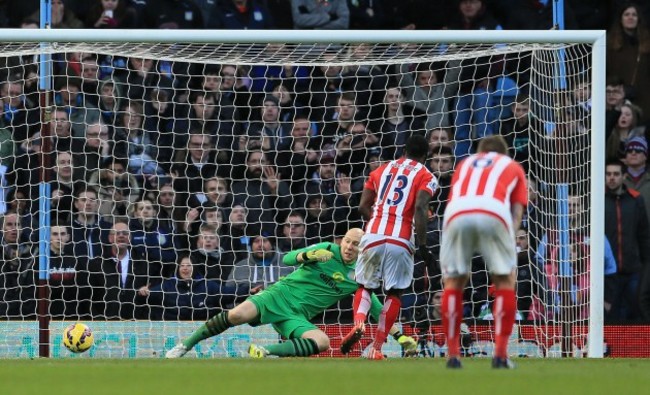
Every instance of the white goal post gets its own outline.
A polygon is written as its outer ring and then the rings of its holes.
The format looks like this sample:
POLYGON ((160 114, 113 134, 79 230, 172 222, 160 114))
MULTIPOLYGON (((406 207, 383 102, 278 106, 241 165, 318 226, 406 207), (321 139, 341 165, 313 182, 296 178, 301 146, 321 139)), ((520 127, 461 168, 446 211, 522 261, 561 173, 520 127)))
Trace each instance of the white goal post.
MULTIPOLYGON (((546 212, 553 222, 545 230, 568 219, 569 213, 565 212, 570 181, 563 181, 562 166, 586 166, 579 182, 589 186, 581 192, 581 198, 587 200, 589 218, 583 221, 588 240, 589 281, 587 302, 581 301, 589 312, 579 318, 572 317, 571 322, 587 322, 588 337, 583 348, 589 358, 602 358, 604 353, 603 332, 604 263, 605 92, 605 31, 405 31, 321 31, 273 30, 266 31, 168 30, 56 30, 0 29, 0 57, 42 55, 41 61, 52 62, 50 55, 73 52, 92 53, 128 58, 156 59, 161 61, 207 65, 240 65, 248 67, 260 65, 291 65, 313 67, 376 65, 392 66, 382 77, 403 81, 402 75, 415 71, 400 66, 471 60, 479 67, 477 59, 510 54, 543 52, 530 67, 530 89, 529 94, 531 117, 539 122, 538 138, 530 141, 545 159, 540 159, 534 172, 539 184, 554 184, 548 187, 556 196, 548 197, 548 207, 557 203, 557 213, 553 207, 546 212), (574 71, 572 84, 585 84, 590 89, 588 119, 583 119, 589 146, 582 147, 589 156, 586 163, 574 164, 570 157, 576 153, 568 139, 559 150, 541 141, 553 133, 551 129, 563 122, 561 90, 566 88, 565 51, 572 51, 572 45, 585 45, 573 52, 579 66, 574 71), (363 44, 371 48, 364 57, 350 58, 348 45, 363 44), (547 178, 547 165, 560 165, 547 178), (546 112, 553 114, 546 119, 546 112)), ((40 278, 45 281, 49 255, 49 219, 39 221, 41 249, 47 253, 32 252, 34 258, 41 258, 40 278)), ((558 225, 558 267, 568 258, 563 225, 558 225)), ((471 146, 481 136, 472 120, 467 144, 471 146)), ((553 307, 561 312, 548 322, 563 324, 562 301, 558 308, 553 301, 553 307)), ((434 128, 428 123, 437 116, 448 117, 438 112, 425 120, 425 132, 434 128)), ((46 101, 37 104, 36 109, 55 108, 57 104, 46 101)), ((364 119, 351 121, 351 129, 359 121, 366 125, 375 119, 368 115, 364 119)), ((357 95, 365 92, 356 81, 352 89, 357 95)), ((239 159, 244 160, 249 153, 249 146, 241 150, 239 159)), ((315 94, 311 83, 306 83, 305 94, 315 94)), ((458 73, 456 81, 443 81, 460 85, 463 77, 458 73)), ((461 95, 457 90, 449 99, 458 101, 461 95)), ((48 320, 41 320, 41 330, 45 333, 48 320)), ((180 77, 192 79, 193 75, 186 71, 180 77)), ((191 93, 178 100, 186 101, 194 97, 191 93)), ((413 86, 399 85, 404 93, 413 86)), ((143 105, 151 104, 148 97, 142 97, 143 105)), ((91 122, 82 117, 80 122, 87 126, 91 122)), ((122 89, 133 89, 127 82, 122 89)), ((56 158, 43 159, 55 164, 56 158)), ((228 162, 233 168, 241 163, 228 162)), ((390 148, 399 151, 399 143, 390 148)), ((385 90, 390 86, 385 83, 381 88, 385 90)), ((343 98, 346 92, 336 91, 343 98)), ((418 100, 412 94, 408 100, 418 100)), ((315 123, 323 120, 309 119, 315 123)))

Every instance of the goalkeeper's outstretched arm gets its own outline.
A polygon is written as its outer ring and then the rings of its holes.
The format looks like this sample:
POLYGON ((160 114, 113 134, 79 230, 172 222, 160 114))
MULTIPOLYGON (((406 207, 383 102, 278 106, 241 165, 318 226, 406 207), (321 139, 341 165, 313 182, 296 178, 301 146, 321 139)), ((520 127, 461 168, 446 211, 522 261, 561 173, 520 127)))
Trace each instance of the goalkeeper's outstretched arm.
POLYGON ((287 253, 283 258, 283 264, 293 266, 305 263, 324 262, 330 260, 335 255, 331 251, 332 247, 332 243, 327 242, 323 242, 287 253))

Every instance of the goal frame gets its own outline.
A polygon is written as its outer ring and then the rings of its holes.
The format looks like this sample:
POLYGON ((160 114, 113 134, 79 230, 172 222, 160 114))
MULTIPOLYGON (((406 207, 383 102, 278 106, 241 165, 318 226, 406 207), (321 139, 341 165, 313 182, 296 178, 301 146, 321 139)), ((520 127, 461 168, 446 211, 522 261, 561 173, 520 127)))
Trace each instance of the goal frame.
MULTIPOLYGON (((3 42, 35 42, 45 46, 49 43, 65 42, 74 43, 88 42, 135 43, 166 43, 228 44, 247 43, 253 44, 286 43, 294 44, 365 43, 387 44, 396 43, 425 44, 448 43, 487 44, 507 43, 547 43, 551 44, 574 43, 591 44, 591 85, 592 99, 591 120, 591 138, 590 257, 591 262, 604 262, 604 225, 605 113, 605 86, 606 32, 602 30, 590 30, 572 31, 568 30, 512 31, 502 30, 482 31, 421 30, 417 31, 397 30, 376 31, 260 30, 168 30, 62 29, 1 29, 0 38, 3 42)), ((588 358, 603 358, 603 324, 604 270, 603 265, 593 264, 590 271, 590 309, 588 347, 588 358)))

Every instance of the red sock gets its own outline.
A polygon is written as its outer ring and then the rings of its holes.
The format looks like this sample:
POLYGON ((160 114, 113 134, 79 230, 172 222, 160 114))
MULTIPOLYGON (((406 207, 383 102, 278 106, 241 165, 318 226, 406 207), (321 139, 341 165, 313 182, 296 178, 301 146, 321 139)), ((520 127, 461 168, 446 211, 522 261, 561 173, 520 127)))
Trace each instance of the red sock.
POLYGON ((460 357, 460 327, 463 317, 462 305, 463 303, 463 295, 461 290, 449 289, 445 289, 443 292, 442 303, 441 307, 443 331, 445 335, 448 349, 448 357, 460 357))
POLYGON ((371 304, 370 292, 364 288, 361 287, 356 290, 353 300, 354 323, 365 323, 371 304))
POLYGON ((495 330, 495 357, 504 358, 508 356, 507 351, 508 341, 510 337, 515 319, 516 309, 516 300, 515 291, 511 289, 503 289, 495 291, 495 299, 493 303, 493 311, 495 330))
POLYGON ((380 314, 376 335, 375 334, 374 347, 378 350, 380 350, 385 341, 390 330, 399 315, 401 305, 401 301, 399 297, 394 295, 388 295, 385 300, 385 302, 380 314))

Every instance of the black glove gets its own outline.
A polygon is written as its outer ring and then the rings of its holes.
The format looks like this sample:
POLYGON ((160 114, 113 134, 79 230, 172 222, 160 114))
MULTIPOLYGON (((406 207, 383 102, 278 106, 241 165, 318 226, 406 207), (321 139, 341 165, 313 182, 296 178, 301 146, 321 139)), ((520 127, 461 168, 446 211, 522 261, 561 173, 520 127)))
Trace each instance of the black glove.
POLYGON ((330 19, 330 21, 334 21, 338 19, 340 17, 334 13, 329 13, 330 19))
POLYGON ((309 12, 309 11, 306 6, 302 5, 298 7, 299 12, 302 14, 308 14, 309 12))

